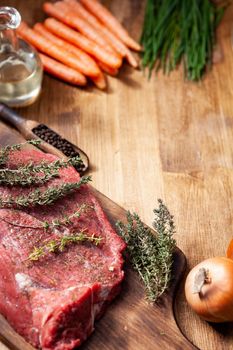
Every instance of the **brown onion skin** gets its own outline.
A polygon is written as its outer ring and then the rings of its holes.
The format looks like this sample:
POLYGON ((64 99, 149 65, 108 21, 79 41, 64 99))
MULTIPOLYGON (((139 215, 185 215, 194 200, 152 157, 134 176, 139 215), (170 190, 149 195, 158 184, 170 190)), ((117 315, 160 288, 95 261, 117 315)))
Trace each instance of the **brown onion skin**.
POLYGON ((200 263, 191 270, 188 275, 185 284, 185 295, 188 303, 195 312, 203 319, 207 321, 216 323, 233 321, 233 260, 223 257, 215 257, 206 260, 200 263), (194 277, 201 267, 209 271, 209 275, 211 282, 203 285, 200 293, 193 294, 192 290, 194 283, 194 277))

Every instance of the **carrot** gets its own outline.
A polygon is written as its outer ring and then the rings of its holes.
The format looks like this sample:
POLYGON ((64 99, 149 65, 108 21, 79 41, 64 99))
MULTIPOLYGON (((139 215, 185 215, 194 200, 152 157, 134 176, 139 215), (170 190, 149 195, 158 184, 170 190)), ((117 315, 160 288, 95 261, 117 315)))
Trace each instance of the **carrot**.
POLYGON ((47 30, 47 29, 43 24, 39 23, 38 23, 34 25, 34 29, 39 33, 50 40, 55 44, 62 47, 69 52, 74 53, 72 54, 77 55, 83 63, 87 74, 97 87, 101 89, 105 89, 106 87, 106 80, 98 65, 96 63, 91 57, 84 52, 80 50, 75 46, 57 37, 53 34, 47 30), (94 68, 97 74, 94 75, 92 74, 89 75, 88 64, 94 68))
POLYGON ((101 71, 101 73, 98 77, 92 78, 92 79, 94 83, 99 89, 104 90, 106 87, 106 80, 104 75, 101 71))
POLYGON ((58 36, 79 47, 81 49, 106 65, 112 67, 113 69, 117 69, 122 65, 122 61, 119 57, 115 57, 110 54, 101 47, 92 41, 88 39, 79 33, 53 18, 47 18, 44 23, 47 28, 53 33, 58 36))
POLYGON ((95 61, 88 55, 77 47, 71 44, 70 44, 51 33, 44 25, 40 23, 36 23, 34 26, 34 30, 39 33, 44 37, 51 41, 52 43, 61 47, 68 52, 70 52, 79 58, 81 67, 81 72, 85 75, 89 77, 95 77, 100 76, 101 72, 95 61))
MULTIPOLYGON (((81 18, 84 20, 96 30, 101 33, 101 34, 104 38, 120 55, 124 57, 125 53, 124 49, 120 48, 119 49, 117 45, 114 46, 112 42, 109 39, 105 32, 105 27, 89 12, 78 2, 75 0, 64 0, 64 3, 70 7, 70 9, 72 8, 77 17, 81 18)), ((120 41, 120 45, 124 45, 121 43, 120 41)))
MULTIPOLYGON (((97 68, 98 72, 99 73, 94 76, 89 76, 92 78, 98 78, 96 79, 91 79, 95 82, 97 81, 100 86, 99 82, 104 81, 103 76, 100 80, 100 75, 102 76, 103 75, 100 69, 100 68, 105 72, 110 75, 114 76, 118 74, 118 70, 107 66, 101 62, 100 61, 96 61, 96 62, 87 54, 83 51, 79 50, 78 47, 68 43, 64 40, 61 39, 53 34, 41 23, 37 23, 34 25, 34 29, 39 33, 50 40, 52 42, 62 47, 68 51, 69 52, 71 52, 76 55, 85 63, 94 64, 97 68)), ((103 87, 104 83, 101 84, 101 89, 103 89, 103 87)))
POLYGON ((95 0, 81 0, 81 3, 96 17, 104 24, 120 39, 125 43, 125 45, 132 49, 137 51, 141 51, 141 46, 135 41, 131 38, 129 34, 123 27, 119 21, 111 14, 109 10, 102 5, 99 1, 95 0))
POLYGON ((43 66, 44 70, 50 74, 62 80, 74 85, 79 85, 83 86, 87 83, 81 79, 80 78, 80 73, 75 70, 66 66, 63 64, 45 55, 40 53, 39 55, 41 59, 43 66))
MULTIPOLYGON (((89 75, 92 78, 99 78, 99 80, 93 79, 91 80, 94 80, 98 82, 102 80, 102 82, 104 78, 100 79, 100 75, 102 75, 100 68, 105 72, 109 74, 114 76, 118 74, 118 70, 112 68, 105 65, 101 62, 97 60, 97 63, 87 54, 83 51, 79 50, 78 47, 63 40, 53 34, 41 23, 37 23, 34 25, 34 29, 39 33, 50 40, 52 42, 57 45, 62 47, 68 51, 78 56, 84 63, 92 65, 96 67, 98 74, 94 75, 89 75)), ((84 74, 86 75, 88 76, 88 74, 84 74)))
POLYGON ((34 46, 40 51, 52 57, 70 67, 74 69, 79 73, 80 79, 80 85, 86 85, 86 79, 84 75, 80 71, 80 63, 76 56, 70 53, 65 52, 63 49, 56 45, 55 45, 49 40, 45 38, 34 30, 28 27, 28 26, 25 22, 21 22, 20 26, 17 29, 18 34, 24 39, 30 43, 34 46))
POLYGON ((116 51, 112 49, 112 48, 101 35, 97 32, 85 21, 80 17, 74 14, 73 11, 68 4, 59 1, 53 4, 51 3, 45 3, 43 6, 44 11, 49 15, 57 19, 67 25, 77 30, 85 36, 99 45, 103 47, 103 50, 107 51, 114 56, 118 57, 120 55, 116 51))
POLYGON ((105 39, 121 56, 126 57, 126 58, 130 65, 131 65, 135 68, 138 67, 138 63, 130 51, 125 45, 123 42, 122 42, 107 28, 95 17, 83 7, 80 3, 75 0, 64 0, 64 2, 68 4, 75 12, 92 26, 99 32, 100 32, 105 39))
POLYGON ((120 72, 116 69, 114 69, 110 67, 99 61, 97 61, 97 63, 102 70, 103 71, 108 74, 112 76, 115 76, 120 72))

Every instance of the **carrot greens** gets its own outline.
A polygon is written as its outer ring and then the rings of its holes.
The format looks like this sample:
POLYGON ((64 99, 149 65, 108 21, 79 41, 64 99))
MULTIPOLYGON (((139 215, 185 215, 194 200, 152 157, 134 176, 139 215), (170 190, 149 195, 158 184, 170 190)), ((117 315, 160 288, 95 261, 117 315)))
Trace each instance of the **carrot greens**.
POLYGON ((173 71, 182 60, 184 67, 185 76, 188 80, 199 81, 207 69, 211 66, 213 50, 215 41, 215 31, 224 13, 225 5, 218 6, 209 0, 147 0, 143 30, 141 40, 144 50, 142 57, 142 67, 149 67, 149 75, 151 75, 153 69, 157 70, 162 69, 164 73, 169 73, 172 69, 173 71))

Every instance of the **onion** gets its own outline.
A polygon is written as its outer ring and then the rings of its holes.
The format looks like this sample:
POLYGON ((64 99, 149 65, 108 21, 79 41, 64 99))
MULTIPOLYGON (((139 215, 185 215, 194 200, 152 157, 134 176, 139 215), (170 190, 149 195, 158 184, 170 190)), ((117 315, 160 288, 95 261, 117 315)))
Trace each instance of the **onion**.
POLYGON ((233 259, 233 240, 232 238, 228 246, 226 254, 227 258, 232 259, 233 259))
POLYGON ((212 322, 224 322, 233 321, 233 260, 225 257, 216 257, 214 258, 208 259, 200 263, 191 270, 187 277, 185 285, 185 295, 188 303, 197 314, 205 320, 212 322))

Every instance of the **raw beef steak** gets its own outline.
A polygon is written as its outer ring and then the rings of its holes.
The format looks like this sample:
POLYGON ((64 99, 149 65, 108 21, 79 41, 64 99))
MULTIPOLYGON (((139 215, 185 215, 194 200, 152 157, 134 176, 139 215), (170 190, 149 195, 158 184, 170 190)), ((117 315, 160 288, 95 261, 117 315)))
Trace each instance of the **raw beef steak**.
MULTIPOLYGON (((88 186, 84 186, 72 194, 56 201, 53 205, 11 209, 0 209, 0 313, 4 315, 15 330, 34 346, 46 350, 70 350, 80 345, 93 331, 94 320, 102 315, 107 305, 119 292, 122 279, 124 274, 122 270, 122 252, 125 248, 125 244, 112 228, 98 202, 90 192, 88 186), (85 241, 65 246, 63 251, 57 253, 46 250, 35 262, 28 258, 35 248, 40 249, 50 242, 57 242, 64 236, 77 234, 84 231, 86 236, 100 238, 98 245, 91 241, 85 241), (56 220, 63 222, 64 217, 72 217, 69 223, 58 226, 50 224, 56 220), (71 216, 77 211, 81 215, 71 216), (49 227, 45 228, 45 223, 49 223, 49 227)), ((31 163, 37 164, 44 160, 50 162, 54 161, 56 157, 32 150, 32 151, 16 151, 10 155, 8 167, 13 169, 21 165, 31 163)), ((52 186, 79 181, 79 174, 70 166, 60 170, 59 177, 55 178, 44 185, 40 186, 41 191, 52 186)), ((36 188, 0 186, 1 197, 25 195, 36 188)))

